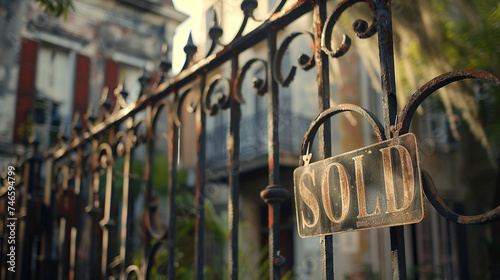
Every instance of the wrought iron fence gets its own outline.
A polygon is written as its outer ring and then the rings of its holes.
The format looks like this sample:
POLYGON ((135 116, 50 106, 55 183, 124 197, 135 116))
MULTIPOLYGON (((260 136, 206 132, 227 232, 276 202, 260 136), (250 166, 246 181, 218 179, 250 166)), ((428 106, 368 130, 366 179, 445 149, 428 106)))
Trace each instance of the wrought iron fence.
MULTIPOLYGON (((267 100, 267 128, 268 186, 262 186, 261 198, 268 204, 268 239, 269 279, 280 279, 280 268, 285 262, 279 251, 280 205, 290 194, 281 186, 280 153, 287 141, 280 142, 280 123, 288 117, 279 114, 279 86, 290 86, 296 72, 294 65, 285 76, 281 71, 281 60, 291 41, 301 38, 311 41, 314 46, 310 55, 303 54, 297 63, 304 70, 316 69, 317 74, 317 93, 320 116, 312 122, 303 140, 302 155, 317 134, 319 141, 319 158, 331 157, 331 135, 329 117, 347 111, 358 113, 370 122, 380 141, 408 133, 414 113, 422 102, 438 89, 459 80, 474 79, 500 84, 500 78, 478 70, 461 70, 440 75, 417 90, 399 115, 397 114, 391 10, 391 2, 387 0, 344 0, 327 16, 326 1, 299 1, 283 11, 286 1, 279 1, 269 16, 255 29, 243 35, 247 22, 253 19, 257 1, 244 0, 241 5, 244 15, 243 23, 233 40, 215 54, 214 50, 221 42, 222 29, 216 24, 208 31, 212 42, 210 50, 201 61, 192 61, 197 49, 190 39, 184 50, 187 56, 183 71, 173 78, 166 77, 171 65, 169 61, 161 61, 162 76, 155 81, 146 71, 140 79, 142 87, 139 100, 131 103, 126 101, 127 93, 124 88, 115 90, 116 103, 112 104, 105 91, 98 110, 92 110, 85 120, 74 119, 70 139, 60 139, 58 145, 43 156, 34 142, 32 152, 2 175, 1 202, 1 220, 5 229, 11 221, 17 224, 14 233, 6 229, 0 237, 1 257, 8 256, 10 236, 15 235, 17 245, 16 262, 17 278, 8 272, 8 259, 1 259, 2 279, 151 279, 158 252, 165 246, 167 258, 164 272, 168 279, 176 279, 176 238, 179 209, 175 197, 180 190, 178 176, 180 129, 188 129, 182 126, 182 111, 186 109, 195 115, 197 157, 194 206, 194 279, 205 279, 206 183, 207 164, 227 159, 229 193, 228 202, 228 278, 238 279, 240 168, 249 139, 242 128, 253 123, 242 121, 241 110, 243 98, 241 88, 250 67, 260 63, 265 69, 265 78, 254 81, 255 92, 267 100), (353 24, 356 35, 361 38, 377 37, 379 51, 384 110, 384 120, 380 122, 368 111, 356 105, 344 104, 331 107, 329 87, 329 60, 343 56, 350 48, 350 38, 346 36, 339 47, 332 44, 332 32, 341 14, 358 1, 367 4, 373 16, 371 24, 359 19, 353 24), (167 214, 158 215, 159 195, 154 185, 155 143, 166 140, 168 163, 162 173, 168 173, 164 190, 167 214), (207 133, 207 119, 221 110, 229 110, 230 120, 228 136, 223 145, 216 145, 214 134, 226 134, 215 130, 207 133), (143 230, 141 238, 133 235, 134 212, 138 210, 133 204, 132 184, 142 172, 143 217, 140 222, 143 230), (313 14, 312 31, 291 33, 278 47, 277 32, 307 13, 313 14), (264 41, 267 47, 267 58, 240 61, 240 54, 264 41), (228 62, 231 66, 230 78, 211 74, 216 68, 228 62), (168 122, 165 140, 156 130, 157 122, 168 122), (140 157, 144 161, 141 173, 134 172, 133 157, 140 157), (228 94, 213 98, 217 85, 226 86, 228 94), (194 101, 186 106, 184 101, 190 95, 194 101), (228 154, 222 152, 227 142, 228 154), (137 246, 140 254, 132 256, 137 246), (163 111, 167 119, 159 119, 163 111), (135 152, 143 148, 143 156, 135 152), (80 245, 89 240, 87 247, 80 245)), ((429 175, 423 171, 423 188, 432 205, 448 220, 463 224, 487 223, 499 217, 500 207, 482 215, 466 216, 457 214, 447 207, 438 194, 429 175)), ((393 278, 406 279, 404 236, 402 225, 390 228, 393 278)), ((333 243, 331 234, 321 237, 323 279, 333 279, 333 243)), ((262 153, 261 146, 251 152, 262 153)))

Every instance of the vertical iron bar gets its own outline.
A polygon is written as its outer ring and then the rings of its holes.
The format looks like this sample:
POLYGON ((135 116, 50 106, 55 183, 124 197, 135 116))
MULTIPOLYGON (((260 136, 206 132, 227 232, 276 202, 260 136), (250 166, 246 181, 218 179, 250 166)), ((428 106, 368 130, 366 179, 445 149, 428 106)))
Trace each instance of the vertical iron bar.
MULTIPOLYGON (((321 35, 326 18, 326 1, 317 0, 314 9, 314 38, 315 46, 314 51, 317 74, 318 91, 319 113, 329 108, 330 108, 329 68, 329 57, 321 49, 321 35)), ((320 242, 322 258, 322 278, 329 280, 334 279, 334 263, 333 240, 333 235, 320 236, 320 242)), ((331 129, 330 120, 327 120, 320 128, 318 132, 319 150, 319 158, 324 159, 331 156, 331 129)))
POLYGON ((22 260, 23 270, 21 270, 21 275, 20 279, 30 279, 31 267, 32 243, 32 223, 31 219, 33 218, 32 213, 32 202, 29 198, 32 194, 33 184, 34 165, 32 162, 33 154, 28 160, 25 171, 24 178, 28 178, 23 185, 21 197, 22 197, 22 201, 20 204, 21 210, 25 209, 26 213, 25 217, 20 223, 20 239, 17 240, 22 240, 19 245, 21 254, 20 255, 20 259, 22 260))
MULTIPOLYGON (((97 135, 92 139, 91 164, 91 172, 92 176, 89 190, 89 204, 86 208, 86 212, 88 213, 90 220, 90 224, 91 228, 90 233, 90 241, 91 239, 89 256, 95 256, 97 248, 97 242, 98 216, 100 212, 100 205, 98 192, 99 190, 99 180, 98 163, 98 159, 99 155, 98 150, 99 141, 97 135)), ((89 269, 90 275, 89 279, 98 279, 100 274, 98 269, 96 266, 97 261, 92 258, 89 258, 89 269)))
POLYGON ((53 189, 54 172, 53 174, 54 166, 54 159, 49 159, 46 166, 47 174, 45 185, 43 203, 44 214, 42 221, 47 225, 42 235, 42 241, 40 251, 39 266, 39 270, 37 279, 55 279, 57 274, 57 261, 52 258, 53 240, 54 235, 53 231, 54 211, 54 205, 55 197, 53 189))
POLYGON ((376 13, 379 20, 377 27, 379 53, 381 72, 381 83, 383 95, 384 119, 384 126, 387 140, 391 138, 391 132, 390 127, 395 124, 395 120, 397 115, 397 105, 395 79, 394 64, 392 21, 390 0, 377 0, 376 5, 376 13))
POLYGON ((280 213, 280 204, 287 198, 287 191, 280 186, 280 164, 279 157, 280 153, 279 146, 279 97, 278 84, 273 78, 272 71, 274 58, 276 54, 276 38, 277 30, 274 28, 270 28, 267 35, 268 51, 268 65, 267 70, 268 92, 268 153, 269 175, 269 184, 260 194, 262 198, 268 205, 269 252, 269 262, 270 272, 269 270, 270 279, 275 280, 280 279, 281 274, 280 269, 285 263, 285 259, 280 255, 279 251, 280 213))
MULTIPOLYGON (((168 245, 168 271, 169 279, 175 279, 175 252, 176 224, 176 205, 175 200, 177 185, 177 168, 179 148, 179 128, 173 120, 174 110, 171 110, 171 115, 167 116, 171 119, 170 122, 170 131, 169 135, 170 139, 169 148, 171 163, 169 164, 170 168, 170 174, 169 178, 170 182, 169 186, 169 205, 170 203, 169 216, 168 245)), ((177 98, 178 94, 176 91, 174 100, 177 98)))
POLYGON ((238 236, 239 214, 239 177, 240 167, 239 163, 240 141, 240 132, 241 110, 240 104, 234 99, 238 68, 238 56, 236 53, 232 58, 232 67, 231 78, 232 84, 230 96, 230 131, 228 143, 229 157, 229 187, 228 210, 229 246, 229 279, 233 280, 238 279, 238 236))
POLYGON ((109 163, 106 169, 105 199, 104 210, 104 216, 100 223, 102 231, 102 246, 101 269, 101 276, 103 280, 109 276, 109 270, 108 266, 110 262, 111 258, 112 251, 110 247, 110 232, 113 222, 111 219, 111 208, 113 192, 112 177, 112 163, 109 163))
POLYGON ((268 89, 268 145, 269 159, 268 157, 269 165, 269 185, 280 185, 280 176, 279 145, 279 97, 278 84, 274 79, 272 73, 272 66, 276 52, 276 35, 277 31, 273 28, 269 30, 267 38, 268 48, 268 69, 267 78, 269 82, 268 89))
POLYGON ((74 280, 78 272, 76 263, 77 261, 77 257, 78 239, 80 234, 81 226, 81 219, 80 214, 81 200, 82 198, 80 193, 81 189, 82 176, 83 162, 82 147, 77 147, 77 160, 75 168, 74 190, 75 194, 75 213, 71 213, 75 217, 74 221, 74 225, 72 229, 71 243, 70 252, 69 277, 70 280, 74 280))
POLYGON ((122 263, 121 279, 125 279, 125 274, 130 258, 129 246, 132 232, 133 215, 132 198, 130 192, 130 187, 131 181, 130 177, 132 157, 134 131, 133 126, 133 117, 127 119, 127 134, 125 138, 124 164, 123 173, 123 186, 122 205, 121 228, 121 236, 120 255, 122 263))
POLYGON ((406 266, 404 240, 404 226, 396 226, 390 228, 391 244, 391 248, 393 279, 403 279, 403 280, 407 279, 406 270, 406 266))
POLYGON ((65 280, 67 279, 67 271, 68 263, 66 260, 66 249, 68 242, 69 238, 66 233, 67 233, 69 213, 61 213, 61 209, 66 206, 61 205, 62 200, 63 200, 67 197, 69 190, 69 167, 66 163, 61 167, 62 173, 62 183, 60 189, 58 190, 60 193, 58 210, 57 210, 59 218, 59 232, 58 253, 57 251, 58 259, 58 279, 65 280))
POLYGON ((54 233, 52 224, 54 220, 54 208, 55 194, 53 190, 54 168, 54 160, 50 157, 46 162, 46 177, 44 189, 42 206, 43 216, 39 222, 40 223, 44 223, 46 226, 40 237, 41 239, 40 256, 38 260, 38 265, 36 279, 55 279, 57 276, 57 260, 54 259, 52 254, 54 233))
POLYGON ((23 268, 21 271, 21 279, 30 279, 30 275, 34 269, 31 264, 32 264, 33 241, 36 233, 33 231, 37 228, 33 224, 41 222, 34 219, 37 210, 37 204, 35 200, 39 194, 41 183, 40 171, 43 158, 39 153, 38 148, 38 142, 33 142, 33 153, 28 160, 28 164, 25 173, 26 182, 23 187, 22 201, 21 205, 25 212, 25 213, 20 226, 20 237, 22 238, 17 239, 21 246, 20 250, 22 253, 21 257, 23 268))
MULTIPOLYGON (((195 279, 204 280, 204 264, 205 252, 204 243, 205 221, 205 209, 204 205, 205 195, 205 171, 206 161, 205 163, 206 155, 206 115, 202 108, 201 104, 198 104, 196 111, 196 124, 197 146, 197 154, 198 158, 197 163, 196 177, 195 204, 196 211, 195 232, 195 279)), ((206 76, 205 73, 201 76, 200 87, 200 92, 203 92, 205 85, 206 76)))
MULTIPOLYGON (((381 81, 383 96, 384 118, 384 126, 387 140, 391 138, 391 126, 395 124, 395 120, 397 115, 397 105, 395 79, 394 64, 393 34, 392 29, 391 0, 376 0, 376 13, 379 20, 377 28, 379 52, 381 71, 381 81)), ((393 279, 407 279, 406 272, 404 238, 404 230, 403 226, 390 227, 393 279)))
MULTIPOLYGON (((276 30, 272 29, 268 33, 267 44, 268 42, 268 61, 269 65, 268 70, 268 79, 270 82, 268 96, 268 139, 269 185, 280 186, 280 172, 279 149, 279 95, 278 86, 272 75, 272 65, 276 52, 276 30)), ((269 203, 268 210, 269 220, 268 224, 269 228, 269 253, 270 279, 276 280, 280 278, 280 267, 276 266, 275 260, 278 260, 279 249, 280 211, 280 203, 269 203)))
MULTIPOLYGON (((144 211, 146 211, 149 216, 146 222, 150 224, 146 226, 144 237, 144 253, 142 259, 141 267, 144 268, 144 273, 146 273, 146 269, 150 260, 151 244, 152 237, 148 229, 147 230, 148 226, 153 231, 153 226, 152 224, 153 218, 151 214, 154 206, 151 201, 152 191, 152 170, 154 154, 154 146, 153 131, 152 127, 153 125, 152 106, 148 105, 146 109, 146 143, 144 175, 145 192, 144 195, 144 211)), ((143 85, 141 92, 145 91, 143 85)))

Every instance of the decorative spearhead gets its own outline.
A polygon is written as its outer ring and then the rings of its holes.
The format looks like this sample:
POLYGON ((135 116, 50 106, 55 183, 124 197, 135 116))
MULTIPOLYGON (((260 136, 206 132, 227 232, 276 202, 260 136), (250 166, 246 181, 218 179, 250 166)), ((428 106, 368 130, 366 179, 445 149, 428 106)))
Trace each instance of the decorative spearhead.
POLYGON ((223 29, 220 26, 218 22, 217 15, 216 11, 214 9, 214 14, 213 25, 209 30, 209 35, 211 39, 215 42, 218 42, 223 33, 223 29))
POLYGON ((197 46, 194 44, 192 36, 192 32, 190 32, 189 35, 188 40, 184 48, 184 52, 185 52, 187 56, 191 56, 191 57, 195 54, 197 50, 197 46))
POLYGON ((78 135, 80 134, 83 128, 81 124, 80 115, 80 113, 79 112, 75 112, 71 126, 72 126, 72 130, 78 135))
POLYGON ((164 43, 162 47, 162 59, 159 66, 162 72, 162 82, 166 75, 169 70, 171 69, 172 65, 172 64, 168 59, 167 51, 168 47, 166 43, 164 43))
POLYGON ((100 101, 100 105, 108 111, 110 110, 112 103, 111 105, 111 101, 109 98, 109 93, 108 95, 109 90, 107 86, 103 88, 100 101))
POLYGON ((125 82, 123 81, 119 91, 117 92, 123 99, 123 101, 127 101, 126 100, 129 94, 126 90, 125 87, 125 82))

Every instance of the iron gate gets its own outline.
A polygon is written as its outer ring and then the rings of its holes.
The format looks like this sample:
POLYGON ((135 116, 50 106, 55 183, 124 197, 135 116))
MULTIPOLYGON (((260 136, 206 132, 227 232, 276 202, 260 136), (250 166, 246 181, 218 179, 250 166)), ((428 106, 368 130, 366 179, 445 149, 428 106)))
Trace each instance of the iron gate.
MULTIPOLYGON (((373 127, 380 141, 408 133, 413 116, 420 104, 438 89, 459 80, 474 79, 500 84, 498 77, 478 70, 461 70, 440 75, 417 90, 399 115, 397 111, 391 8, 390 0, 344 0, 327 16, 326 1, 299 1, 283 11, 286 0, 280 1, 267 19, 255 29, 243 35, 244 30, 258 3, 254 0, 245 0, 240 4, 245 16, 240 28, 232 41, 215 54, 222 32, 216 21, 209 33, 212 43, 209 52, 198 62, 193 61, 197 48, 190 39, 185 47, 186 61, 181 73, 171 79, 166 76, 171 66, 169 61, 161 61, 161 77, 152 77, 145 71, 140 79, 141 90, 138 102, 128 102, 125 88, 115 90, 116 101, 113 105, 105 91, 98 110, 90 110, 86 120, 74 119, 70 140, 60 139, 58 146, 44 157, 34 142, 32 153, 2 175, 2 221, 16 221, 17 276, 9 272, 6 261, 1 261, 2 279, 79 279, 84 276, 93 279, 124 279, 131 277, 150 280, 156 253, 165 243, 168 256, 176 255, 176 226, 178 222, 175 197, 179 189, 178 180, 179 144, 183 110, 187 109, 196 116, 196 148, 197 158, 195 196, 194 265, 194 279, 204 279, 206 211, 207 119, 222 110, 229 110, 230 118, 228 145, 228 181, 229 279, 238 279, 238 237, 240 182, 240 135, 241 107, 243 102, 242 85, 251 66, 259 63, 265 70, 265 77, 254 81, 254 91, 267 100, 268 185, 262 188, 261 197, 268 204, 269 228, 269 279, 280 279, 280 268, 286 260, 279 254, 280 204, 291 195, 281 186, 279 128, 279 87, 290 85, 297 71, 293 66, 285 77, 282 73, 282 58, 290 43, 298 37, 312 41, 312 54, 299 56, 298 65, 305 70, 315 69, 317 73, 317 92, 319 111, 328 113, 311 124, 311 130, 317 130, 320 160, 332 156, 329 117, 347 111, 361 114, 373 127), (384 116, 382 124, 368 111, 358 106, 346 104, 330 106, 329 60, 340 57, 349 51, 351 38, 345 36, 340 46, 332 45, 333 28, 343 12, 358 2, 365 3, 371 11, 372 23, 357 19, 352 27, 359 38, 377 37, 379 54, 384 116), (159 227, 153 217, 158 207, 153 190, 154 146, 159 137, 156 132, 156 123, 168 121, 168 171, 167 191, 169 215, 163 218, 166 228, 159 227), (131 249, 132 213, 134 209, 131 199, 132 163, 134 152, 141 145, 144 149, 144 215, 140 262, 132 262, 131 249), (278 47, 277 32, 309 12, 313 15, 312 31, 292 32, 278 47), (266 44, 268 58, 240 61, 240 54, 262 42, 266 44), (228 62, 231 66, 231 77, 210 74, 218 67, 228 62), (76 264, 80 253, 98 258, 81 266, 76 264), (85 238, 91 241, 88 252, 77 252, 78 244, 85 238), (115 182, 118 158, 123 158, 119 171, 122 181, 119 189, 115 182), (226 87, 228 94, 218 96, 215 101, 213 96, 221 85, 226 87), (83 231, 83 216, 91 222, 90 231, 83 231), (167 119, 158 119, 162 112, 167 113, 167 119), (121 201, 116 201, 117 192, 121 192, 121 201), (88 190, 88 201, 83 194, 82 190, 88 190), (188 95, 193 101, 186 106, 188 95), (120 202, 120 210, 114 210, 120 202), (56 228, 59 239, 55 240, 56 228)), ((489 223, 500 216, 500 206, 485 214, 474 216, 462 216, 449 209, 438 194, 429 175, 423 171, 422 178, 425 195, 437 211, 449 220, 463 224, 489 223)), ((402 225, 390 228, 393 279, 406 279, 404 235, 402 225)), ((323 279, 333 279, 333 243, 331 234, 321 237, 323 279)), ((4 230, 0 240, 2 258, 9 253, 9 230, 4 230)), ((168 279, 175 279, 176 265, 174 257, 168 257, 166 265, 168 279)), ((316 134, 309 131, 304 138, 302 149, 303 154, 316 134)))

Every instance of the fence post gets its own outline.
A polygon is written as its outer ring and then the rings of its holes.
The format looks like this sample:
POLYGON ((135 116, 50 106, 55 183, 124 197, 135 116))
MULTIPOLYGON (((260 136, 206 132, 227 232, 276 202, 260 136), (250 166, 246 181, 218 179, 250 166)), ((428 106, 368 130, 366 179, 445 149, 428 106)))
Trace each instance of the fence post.
MULTIPOLYGON (((314 32, 315 51, 314 56, 317 73, 319 112, 322 112, 330 107, 330 99, 329 66, 329 59, 327 54, 321 50, 321 43, 322 29, 327 17, 326 14, 326 5, 325 1, 316 1, 314 9, 314 32)), ((320 241, 322 260, 322 277, 329 280, 334 279, 334 263, 333 240, 333 236, 331 235, 320 236, 320 241)), ((331 125, 328 119, 320 128, 318 132, 319 158, 323 159, 331 157, 331 125)))
POLYGON ((20 231, 20 238, 23 242, 20 242, 21 260, 20 279, 31 279, 32 272, 37 268, 32 267, 32 257, 35 246, 35 236, 40 235, 41 227, 41 213, 42 209, 40 204, 41 188, 41 166, 44 159, 37 149, 39 144, 36 138, 31 143, 33 147, 33 151, 27 162, 26 168, 24 170, 24 178, 26 178, 23 188, 21 192, 22 202, 21 213, 25 214, 21 216, 20 231))

